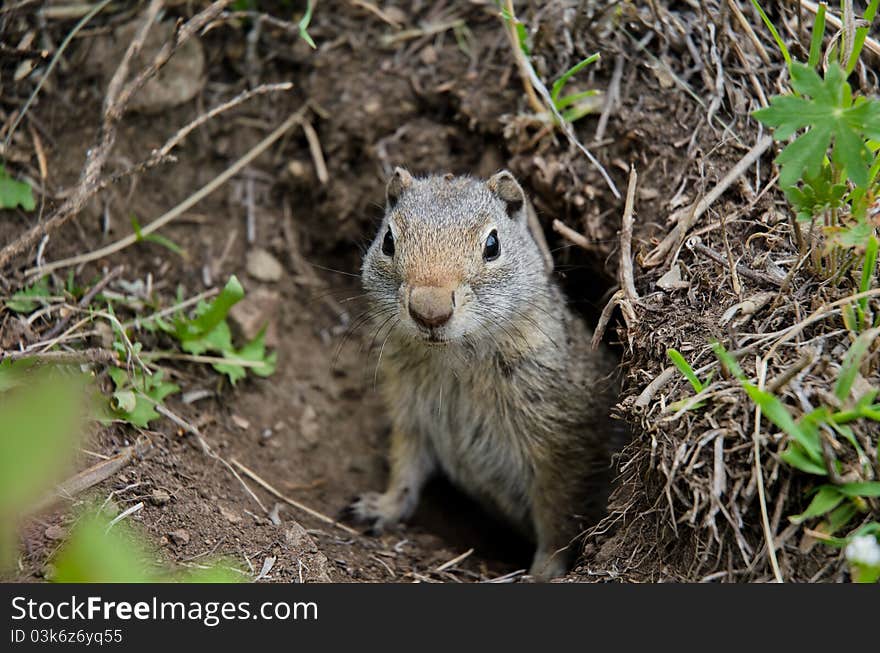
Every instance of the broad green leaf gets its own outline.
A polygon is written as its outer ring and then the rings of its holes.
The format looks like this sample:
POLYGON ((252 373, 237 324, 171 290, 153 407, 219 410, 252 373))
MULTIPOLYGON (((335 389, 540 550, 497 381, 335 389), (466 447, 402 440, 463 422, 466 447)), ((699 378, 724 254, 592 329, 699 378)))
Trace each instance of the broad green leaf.
POLYGON ((821 476, 827 476, 827 471, 823 465, 814 462, 804 453, 802 448, 794 442, 790 442, 788 448, 780 454, 780 458, 789 465, 804 472, 821 476))
POLYGON ((36 204, 31 187, 27 183, 18 181, 12 178, 6 171, 4 166, 0 164, 0 209, 12 209, 20 206, 27 211, 31 211, 36 208, 36 204))
POLYGON ((843 501, 845 497, 837 487, 832 485, 824 485, 820 487, 807 508, 803 513, 788 518, 792 523, 799 524, 809 519, 821 516, 835 508, 843 501))
POLYGON ((238 279, 233 275, 218 296, 209 304, 200 304, 201 312, 197 311, 198 315, 194 320, 183 320, 178 325, 178 335, 181 340, 185 340, 204 336, 220 323, 224 321, 231 307, 244 297, 244 291, 238 279))
POLYGON ((48 277, 42 277, 31 286, 12 295, 10 299, 6 301, 6 307, 11 310, 20 313, 28 313, 32 311, 39 305, 41 300, 51 296, 48 277))

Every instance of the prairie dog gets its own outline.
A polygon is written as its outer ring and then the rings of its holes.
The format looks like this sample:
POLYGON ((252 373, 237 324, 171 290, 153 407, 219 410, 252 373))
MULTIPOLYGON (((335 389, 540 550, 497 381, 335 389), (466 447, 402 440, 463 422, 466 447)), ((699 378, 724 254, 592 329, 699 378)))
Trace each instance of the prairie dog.
POLYGON ((531 206, 511 172, 503 171, 486 180, 448 175, 417 178, 397 167, 387 185, 385 219, 363 260, 362 281, 380 330, 382 388, 392 422, 389 482, 385 493, 367 492, 347 508, 349 517, 379 533, 412 515, 425 482, 438 470, 490 510, 506 518, 537 546, 529 573, 544 581, 569 570, 582 517, 593 518, 603 505, 609 443, 615 428, 607 415, 616 397, 615 361, 608 350, 590 351, 590 330, 569 309, 529 226, 531 206))

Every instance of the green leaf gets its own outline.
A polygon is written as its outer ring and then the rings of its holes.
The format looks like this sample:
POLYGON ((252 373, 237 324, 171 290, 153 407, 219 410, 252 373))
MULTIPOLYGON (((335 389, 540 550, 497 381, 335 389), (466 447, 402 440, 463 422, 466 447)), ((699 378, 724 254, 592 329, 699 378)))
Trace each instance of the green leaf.
POLYGON ((31 211, 36 208, 36 204, 31 187, 27 183, 18 181, 12 178, 6 171, 4 166, 0 164, 0 209, 13 209, 20 205, 25 211, 31 211))
POLYGON ((824 466, 813 461, 805 454, 803 448, 793 442, 790 442, 788 448, 780 454, 780 458, 789 465, 804 472, 821 476, 827 476, 827 471, 824 466))
POLYGON ((179 392, 180 388, 175 384, 163 380, 164 373, 160 370, 147 377, 141 370, 135 369, 130 373, 124 369, 112 366, 107 372, 115 384, 116 390, 111 399, 111 412, 117 417, 137 427, 146 428, 150 422, 160 418, 161 414, 156 411, 156 406, 161 404, 167 396, 179 392))
POLYGON ((808 507, 803 513, 788 518, 792 523, 799 524, 809 519, 821 516, 835 508, 843 501, 845 497, 837 487, 832 485, 823 485, 818 490, 808 507))
POLYGON ((275 370, 277 356, 275 352, 267 356, 265 352, 265 326, 253 340, 238 351, 233 350, 223 351, 224 356, 231 359, 262 364, 255 366, 244 366, 231 361, 227 363, 217 363, 213 365, 214 369, 227 375, 233 385, 240 379, 245 377, 248 368, 255 374, 262 377, 270 376, 275 370))
POLYGON ((306 12, 298 23, 299 36, 313 49, 316 49, 316 45, 307 30, 311 21, 313 10, 313 0, 308 0, 306 12))
POLYGON ((835 396, 843 402, 848 398, 860 368, 863 359, 868 350, 880 334, 880 328, 873 328, 861 334, 852 345, 844 356, 839 376, 834 389, 835 396))
POLYGON ((685 377, 690 383, 695 391, 698 393, 702 391, 704 387, 698 378, 690 365, 678 351, 673 348, 669 348, 666 353, 676 367, 685 377))
POLYGON ((209 304, 204 305, 201 311, 197 310, 198 316, 195 320, 181 322, 184 331, 178 334, 181 340, 203 337, 211 331, 219 324, 224 321, 231 307, 244 297, 244 290, 237 278, 233 275, 218 296, 209 304))
POLYGON ((760 16, 765 25, 771 33, 788 66, 792 67, 792 59, 788 50, 775 27, 757 0, 752 0, 753 5, 759 13, 760 16))
POLYGON ((828 534, 833 535, 850 522, 857 512, 856 506, 851 502, 846 502, 831 511, 826 521, 817 528, 821 531, 828 534))
POLYGON ((851 88, 841 67, 835 63, 829 66, 823 79, 809 66, 795 62, 790 65, 792 88, 799 94, 809 97, 779 96, 771 97, 770 106, 755 112, 753 117, 774 129, 774 137, 778 140, 786 140, 802 129, 807 130, 787 146, 776 159, 780 169, 780 187, 787 188, 794 185, 804 176, 817 176, 833 142, 832 160, 858 188, 866 188, 870 175, 872 156, 865 142, 880 133, 880 100, 861 98, 853 100, 851 88))
POLYGON ((775 162, 780 166, 779 185, 784 188, 795 185, 804 176, 814 176, 819 173, 823 160, 831 141, 831 127, 826 125, 814 126, 814 127, 785 147, 777 157, 775 162))
POLYGON ((135 215, 131 215, 131 221, 135 234, 137 242, 152 242, 161 246, 185 258, 187 257, 185 250, 168 238, 159 234, 153 234, 143 235, 140 224, 135 215))
POLYGON ((819 63, 821 55, 821 50, 825 29, 826 5, 820 2, 814 23, 809 54, 808 65, 810 68, 815 69, 819 63))
POLYGON ((718 359, 727 370, 741 382, 745 382, 745 376, 736 359, 717 341, 713 341, 712 344, 713 351, 718 359))
POLYGON ((880 482, 876 481, 871 481, 867 482, 859 482, 845 483, 835 487, 844 495, 850 497, 880 497, 880 482))
POLYGON ((5 380, 0 381, 0 494, 0 512, 5 518, 21 509, 56 482, 71 461, 82 434, 83 402, 87 379, 81 374, 56 367, 34 366, 30 361, 22 363, 16 361, 0 365, 0 371, 5 380))
POLYGON ((600 59, 600 53, 597 52, 582 60, 563 73, 554 83, 551 90, 551 98, 555 106, 560 109, 558 102, 559 96, 564 87, 570 78, 584 68, 600 59))
POLYGON ((764 416, 798 443, 813 462, 818 465, 822 463, 821 449, 818 438, 807 429, 800 427, 795 421, 788 410, 776 396, 766 391, 760 389, 749 383, 743 383, 747 393, 754 402, 760 406, 764 416))
POLYGON ((38 280, 31 286, 21 291, 16 292, 5 304, 8 309, 20 313, 30 313, 42 302, 38 301, 51 297, 49 286, 49 278, 47 276, 38 280))

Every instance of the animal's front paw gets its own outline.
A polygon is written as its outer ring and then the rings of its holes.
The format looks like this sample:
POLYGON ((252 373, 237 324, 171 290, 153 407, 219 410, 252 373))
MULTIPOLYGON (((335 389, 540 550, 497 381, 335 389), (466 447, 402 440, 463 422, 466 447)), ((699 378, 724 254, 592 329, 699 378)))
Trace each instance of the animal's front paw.
POLYGON ((376 492, 367 492, 354 499, 342 512, 342 519, 367 526, 367 533, 375 535, 381 534, 397 524, 401 519, 403 510, 399 500, 392 496, 376 492))
POLYGON ((547 552, 538 550, 535 555, 529 573, 533 580, 537 582, 547 582, 555 578, 565 575, 569 567, 567 557, 563 551, 557 552, 547 552))

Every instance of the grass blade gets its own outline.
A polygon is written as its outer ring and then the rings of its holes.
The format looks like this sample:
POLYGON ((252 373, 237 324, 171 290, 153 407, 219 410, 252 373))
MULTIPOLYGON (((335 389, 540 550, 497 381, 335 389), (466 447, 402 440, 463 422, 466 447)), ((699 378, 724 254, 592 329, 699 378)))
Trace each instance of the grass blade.
POLYGON ((825 30, 826 2, 819 3, 812 34, 808 64, 809 67, 814 69, 818 66, 821 55, 821 48, 825 30))
POLYGON ((845 498, 844 494, 835 486, 831 485, 822 485, 805 511, 798 515, 789 517, 790 521, 795 524, 799 524, 809 519, 821 516, 836 508, 845 498))
POLYGON ((551 98, 554 104, 558 106, 557 101, 562 90, 569 79, 575 74, 587 66, 600 59, 600 53, 597 52, 581 61, 570 68, 557 79, 554 83, 551 90, 551 98))
POLYGON ((863 359, 869 348, 880 334, 880 327, 867 330, 859 336, 844 356, 839 377, 834 390, 835 396, 843 402, 847 399, 857 376, 863 359))
POLYGON ((690 365, 676 349, 671 348, 667 350, 667 355, 673 363, 691 384, 694 390, 698 393, 702 391, 704 387, 698 378, 690 365))
POLYGON ((779 33, 757 0, 752 0, 752 4, 756 9, 765 25, 771 33, 777 45, 785 60, 788 67, 791 67, 792 63, 792 58, 779 33))

